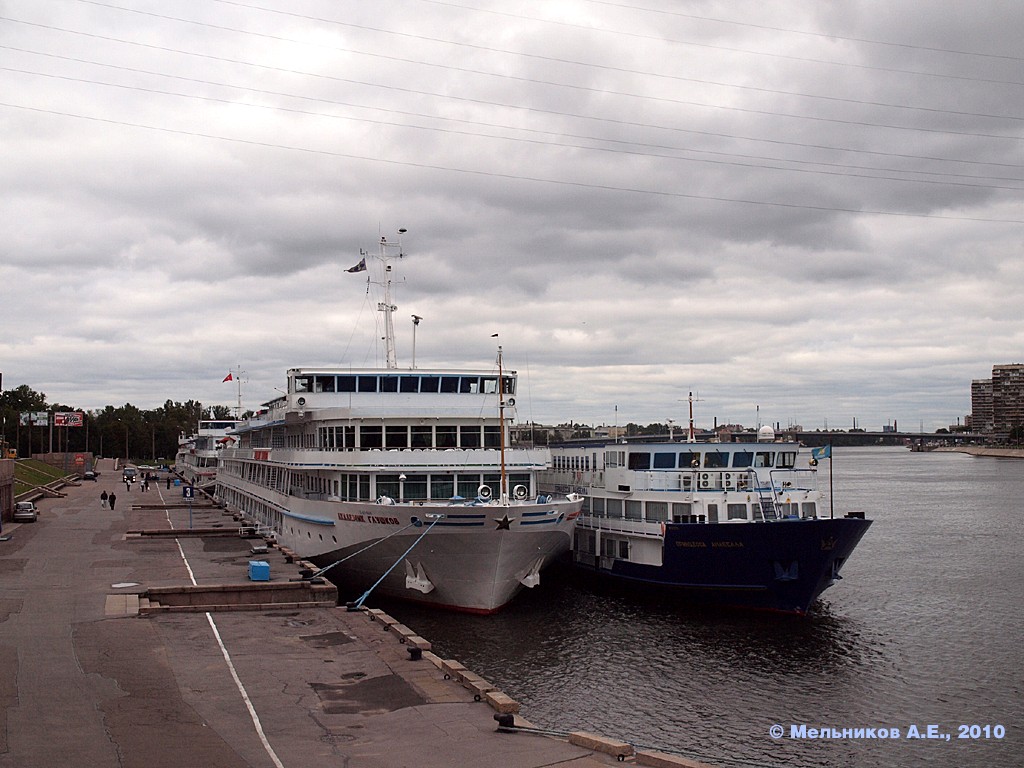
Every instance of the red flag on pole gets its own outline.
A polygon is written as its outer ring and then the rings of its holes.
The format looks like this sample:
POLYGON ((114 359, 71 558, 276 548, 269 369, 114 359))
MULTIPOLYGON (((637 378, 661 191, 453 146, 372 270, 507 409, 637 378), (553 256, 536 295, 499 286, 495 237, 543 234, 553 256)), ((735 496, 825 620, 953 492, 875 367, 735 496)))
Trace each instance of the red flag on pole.
POLYGON ((232 381, 233 377, 232 373, 229 372, 227 376, 222 380, 222 384, 224 382, 232 381))

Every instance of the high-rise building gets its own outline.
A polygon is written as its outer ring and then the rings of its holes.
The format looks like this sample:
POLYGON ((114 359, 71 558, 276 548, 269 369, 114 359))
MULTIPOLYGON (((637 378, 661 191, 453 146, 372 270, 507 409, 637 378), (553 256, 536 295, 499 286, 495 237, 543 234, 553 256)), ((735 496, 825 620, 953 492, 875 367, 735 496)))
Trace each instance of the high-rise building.
POLYGON ((1008 432, 1015 427, 1024 425, 1024 364, 993 365, 992 374, 992 407, 994 432, 1008 432))
POLYGON ((974 379, 971 385, 971 403, 972 407, 971 420, 971 426, 973 431, 981 433, 991 433, 994 429, 993 400, 993 379, 974 379))

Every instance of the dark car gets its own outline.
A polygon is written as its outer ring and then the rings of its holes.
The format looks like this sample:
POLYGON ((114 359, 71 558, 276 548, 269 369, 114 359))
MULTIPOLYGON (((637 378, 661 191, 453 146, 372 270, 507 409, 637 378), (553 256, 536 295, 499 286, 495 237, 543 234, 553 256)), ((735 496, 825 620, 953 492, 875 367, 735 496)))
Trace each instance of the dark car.
POLYGON ((83 475, 82 479, 90 481, 97 481, 97 473, 93 471, 86 471, 83 475))

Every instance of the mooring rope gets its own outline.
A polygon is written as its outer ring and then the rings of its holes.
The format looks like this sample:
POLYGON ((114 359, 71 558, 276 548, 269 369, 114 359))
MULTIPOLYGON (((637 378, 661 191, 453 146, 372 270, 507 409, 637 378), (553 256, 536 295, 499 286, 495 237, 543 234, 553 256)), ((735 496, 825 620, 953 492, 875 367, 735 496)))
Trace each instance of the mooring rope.
POLYGON ((426 535, 445 515, 438 515, 423 532, 417 538, 409 547, 384 573, 352 606, 355 609, 360 608, 372 592, 390 573, 418 544, 426 535))
POLYGON ((417 526, 423 524, 419 520, 414 518, 412 522, 400 529, 391 533, 386 536, 347 556, 334 562, 327 566, 313 573, 304 580, 307 580, 319 577, 334 567, 372 548, 378 544, 390 538, 403 532, 411 527, 417 526))

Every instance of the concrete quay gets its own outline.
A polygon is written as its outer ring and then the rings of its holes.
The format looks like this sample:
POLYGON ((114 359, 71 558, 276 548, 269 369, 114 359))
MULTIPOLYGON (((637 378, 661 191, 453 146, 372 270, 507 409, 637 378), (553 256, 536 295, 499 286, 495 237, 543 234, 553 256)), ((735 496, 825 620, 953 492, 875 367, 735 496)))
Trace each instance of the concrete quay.
POLYGON ((174 768, 301 768, 330 765, 369 768, 493 765, 527 768, 555 765, 586 768, 630 762, 643 765, 698 766, 679 757, 635 752, 629 745, 584 733, 563 738, 498 730, 494 715, 503 713, 522 726, 516 702, 455 662, 435 656, 427 640, 377 610, 349 612, 324 596, 334 590, 328 584, 299 594, 294 589, 302 562, 289 562, 277 548, 253 555, 252 546, 263 542, 239 536, 239 522, 219 509, 198 502, 191 511, 181 503, 181 489, 158 484, 143 494, 137 482, 129 492, 108 466, 97 481, 66 488, 66 498, 41 500, 38 523, 4 526, 9 539, 0 543, 0 768, 52 768, 59 766, 174 768), (269 562, 270 581, 250 582, 248 561, 269 562), (101 509, 99 497, 102 490, 117 493, 116 510, 101 509))

